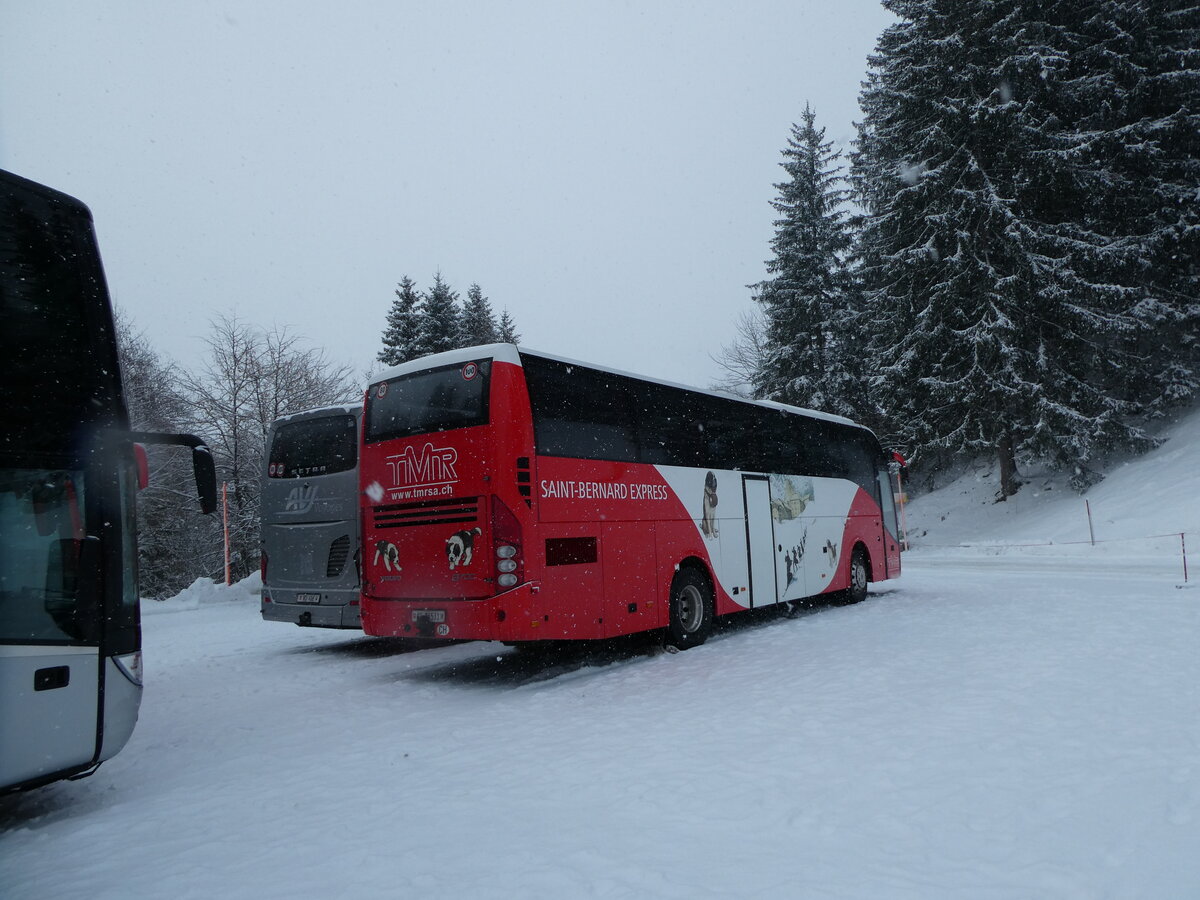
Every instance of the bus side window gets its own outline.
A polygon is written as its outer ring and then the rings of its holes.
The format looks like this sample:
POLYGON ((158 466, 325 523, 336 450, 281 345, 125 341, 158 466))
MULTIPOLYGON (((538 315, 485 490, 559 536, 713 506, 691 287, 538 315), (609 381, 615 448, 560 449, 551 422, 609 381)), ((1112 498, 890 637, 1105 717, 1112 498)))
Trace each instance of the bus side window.
POLYGON ((634 423, 633 396, 624 378, 579 366, 535 358, 526 358, 525 366, 533 410, 537 450, 541 454, 575 458, 638 461, 638 446, 634 423))
POLYGON ((645 382, 637 384, 636 411, 638 422, 638 439, 642 462, 659 465, 700 466, 707 464, 706 438, 702 412, 687 392, 672 387, 645 382))
POLYGON ((765 471, 766 454, 757 428, 756 409, 745 404, 715 397, 710 404, 706 404, 704 426, 707 460, 704 464, 713 468, 726 469, 745 469, 751 471, 765 471))
POLYGON ((816 456, 822 438, 812 419, 796 416, 790 417, 789 430, 791 465, 786 471, 798 474, 816 474, 817 465, 816 456))

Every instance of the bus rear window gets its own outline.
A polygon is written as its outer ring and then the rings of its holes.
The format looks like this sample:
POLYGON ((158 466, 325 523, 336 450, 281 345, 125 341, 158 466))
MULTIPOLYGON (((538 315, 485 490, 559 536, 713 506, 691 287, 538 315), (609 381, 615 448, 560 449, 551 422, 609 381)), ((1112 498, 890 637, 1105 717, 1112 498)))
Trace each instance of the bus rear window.
POLYGON ((484 360, 436 368, 399 377, 373 386, 367 400, 366 411, 365 441, 375 441, 488 424, 488 387, 490 379, 490 361, 484 360))
POLYGON ((268 475, 273 478, 310 477, 352 470, 357 465, 357 438, 354 415, 345 415, 305 420, 282 425, 276 429, 269 454, 268 475))

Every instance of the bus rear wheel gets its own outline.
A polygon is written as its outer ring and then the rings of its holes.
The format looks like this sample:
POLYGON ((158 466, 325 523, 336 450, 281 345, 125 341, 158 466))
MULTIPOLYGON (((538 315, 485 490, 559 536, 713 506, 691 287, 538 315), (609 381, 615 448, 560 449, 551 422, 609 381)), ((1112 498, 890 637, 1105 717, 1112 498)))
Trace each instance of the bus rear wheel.
POLYGON ((856 546, 853 551, 850 564, 850 586, 842 592, 839 599, 842 604, 852 604, 860 602, 866 598, 868 590, 869 573, 866 552, 862 546, 856 546))
POLYGON ((693 568, 681 568, 672 581, 670 597, 669 623, 666 638, 667 646, 682 650, 704 643, 712 629, 714 616, 712 591, 707 580, 702 573, 693 568))

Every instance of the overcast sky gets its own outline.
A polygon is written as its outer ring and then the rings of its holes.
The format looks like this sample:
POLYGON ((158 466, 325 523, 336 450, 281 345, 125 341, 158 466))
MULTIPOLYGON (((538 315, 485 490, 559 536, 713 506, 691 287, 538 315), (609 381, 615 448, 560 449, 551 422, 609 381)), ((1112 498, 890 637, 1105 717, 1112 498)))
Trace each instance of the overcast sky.
POLYGON ((92 207, 113 297, 162 353, 188 367, 201 360, 210 319, 228 311, 257 324, 288 326, 360 372, 373 362, 396 284, 406 273, 425 289, 437 271, 462 295, 477 281, 498 312, 508 308, 527 346, 677 381, 707 385, 722 374, 711 358, 732 340, 737 315, 752 306, 746 285, 764 278, 781 151, 807 100, 831 139, 849 145, 867 56, 890 18, 875 0, 710 3, 426 2, 72 2, 38 1, 0 5, 0 166, 73 194, 92 207))

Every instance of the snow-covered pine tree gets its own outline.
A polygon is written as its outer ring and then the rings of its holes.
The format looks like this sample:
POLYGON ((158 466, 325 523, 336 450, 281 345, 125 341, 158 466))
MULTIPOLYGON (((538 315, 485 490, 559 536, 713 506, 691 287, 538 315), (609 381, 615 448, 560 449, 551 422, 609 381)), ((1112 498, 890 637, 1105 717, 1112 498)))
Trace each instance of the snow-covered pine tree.
POLYGON ((469 287, 463 307, 460 323, 460 345, 466 347, 493 343, 499 340, 499 330, 488 298, 483 295, 479 285, 475 283, 469 287))
POLYGON ((521 342, 521 335, 515 331, 515 326, 506 308, 502 313, 499 325, 499 333, 498 340, 502 342, 517 344, 521 342))
POLYGON ((1077 488, 1097 480, 1088 467, 1095 456, 1114 447, 1140 448, 1152 445, 1140 423, 1197 392, 1195 281, 1183 289, 1177 280, 1195 272, 1197 231, 1188 253, 1188 221, 1199 222, 1193 199, 1200 176, 1196 66, 1197 10, 1192 9, 1190 31, 1179 8, 1150 0, 1098 0, 1087 5, 1059 0, 1024 9, 1002 76, 1014 102, 1020 102, 1024 177, 1018 178, 1015 209, 1044 263, 1039 283, 1048 310, 1057 310, 1063 374, 1051 373, 1062 394, 1086 395, 1079 382, 1102 391, 1107 402, 1090 422, 1077 419, 1082 403, 1067 411, 1068 423, 1042 412, 1020 449, 1073 469, 1077 488))
POLYGON ((1141 1, 1128 17, 1130 69, 1139 75, 1128 95, 1122 131, 1133 162, 1125 182, 1142 192, 1137 233, 1147 237, 1145 278, 1152 291, 1152 333, 1136 351, 1157 364, 1150 378, 1130 386, 1130 396, 1139 397, 1153 416, 1200 393, 1200 4, 1141 1))
POLYGON ((824 137, 825 130, 816 126, 815 112, 806 104, 799 124, 793 124, 781 164, 788 178, 775 185, 778 193, 771 205, 779 215, 771 243, 772 258, 767 261, 768 279, 754 286, 756 300, 763 308, 766 322, 763 361, 752 382, 757 397, 851 415, 857 413, 861 393, 851 372, 855 348, 849 345, 852 335, 844 325, 852 312, 846 253, 849 243, 844 210, 845 194, 839 163, 840 155, 824 137))
POLYGON ((1146 359, 1132 350, 1149 332, 1152 311, 1158 304, 1145 289, 1145 245, 1136 211, 1144 188, 1120 174, 1121 159, 1133 157, 1121 121, 1133 80, 1128 57, 1129 41, 1122 19, 1139 0, 1099 0, 1085 8, 1069 0, 1056 0, 1034 7, 1019 6, 1001 26, 1006 54, 999 71, 1001 100, 1014 125, 1012 208, 1034 275, 1030 328, 1040 329, 1032 380, 1039 388, 1016 448, 1021 455, 1044 459, 1072 472, 1072 485, 1083 490, 1101 477, 1092 470, 1098 456, 1117 447, 1139 448, 1150 444, 1137 421, 1138 410, 1126 385, 1147 379, 1146 359))
POLYGON ((378 360, 388 366, 394 366, 414 358, 418 355, 417 350, 420 325, 420 296, 412 279, 405 275, 400 281, 387 316, 387 323, 382 336, 383 347, 377 356, 378 360))
POLYGON ((1031 454, 1074 469, 1078 488, 1093 481, 1089 463, 1106 449, 1145 442, 1141 430, 1129 423, 1130 404, 1112 389, 1120 371, 1135 360, 1124 357, 1108 336, 1137 332, 1140 319, 1131 313, 1125 265, 1107 236, 1090 232, 1083 198, 1097 179, 1079 155, 1087 139, 1060 104, 1087 77, 1069 67, 1077 45, 1068 3, 1032 7, 1014 0, 883 0, 900 19, 881 38, 861 99, 864 113, 854 163, 855 189, 867 212, 861 239, 862 271, 875 322, 876 391, 913 456, 998 454, 1002 499, 1017 490, 1016 457, 1031 454))
POLYGON ((437 272, 435 277, 433 286, 424 298, 419 324, 417 344, 417 357, 446 351, 460 346, 460 320, 459 297, 437 272))

